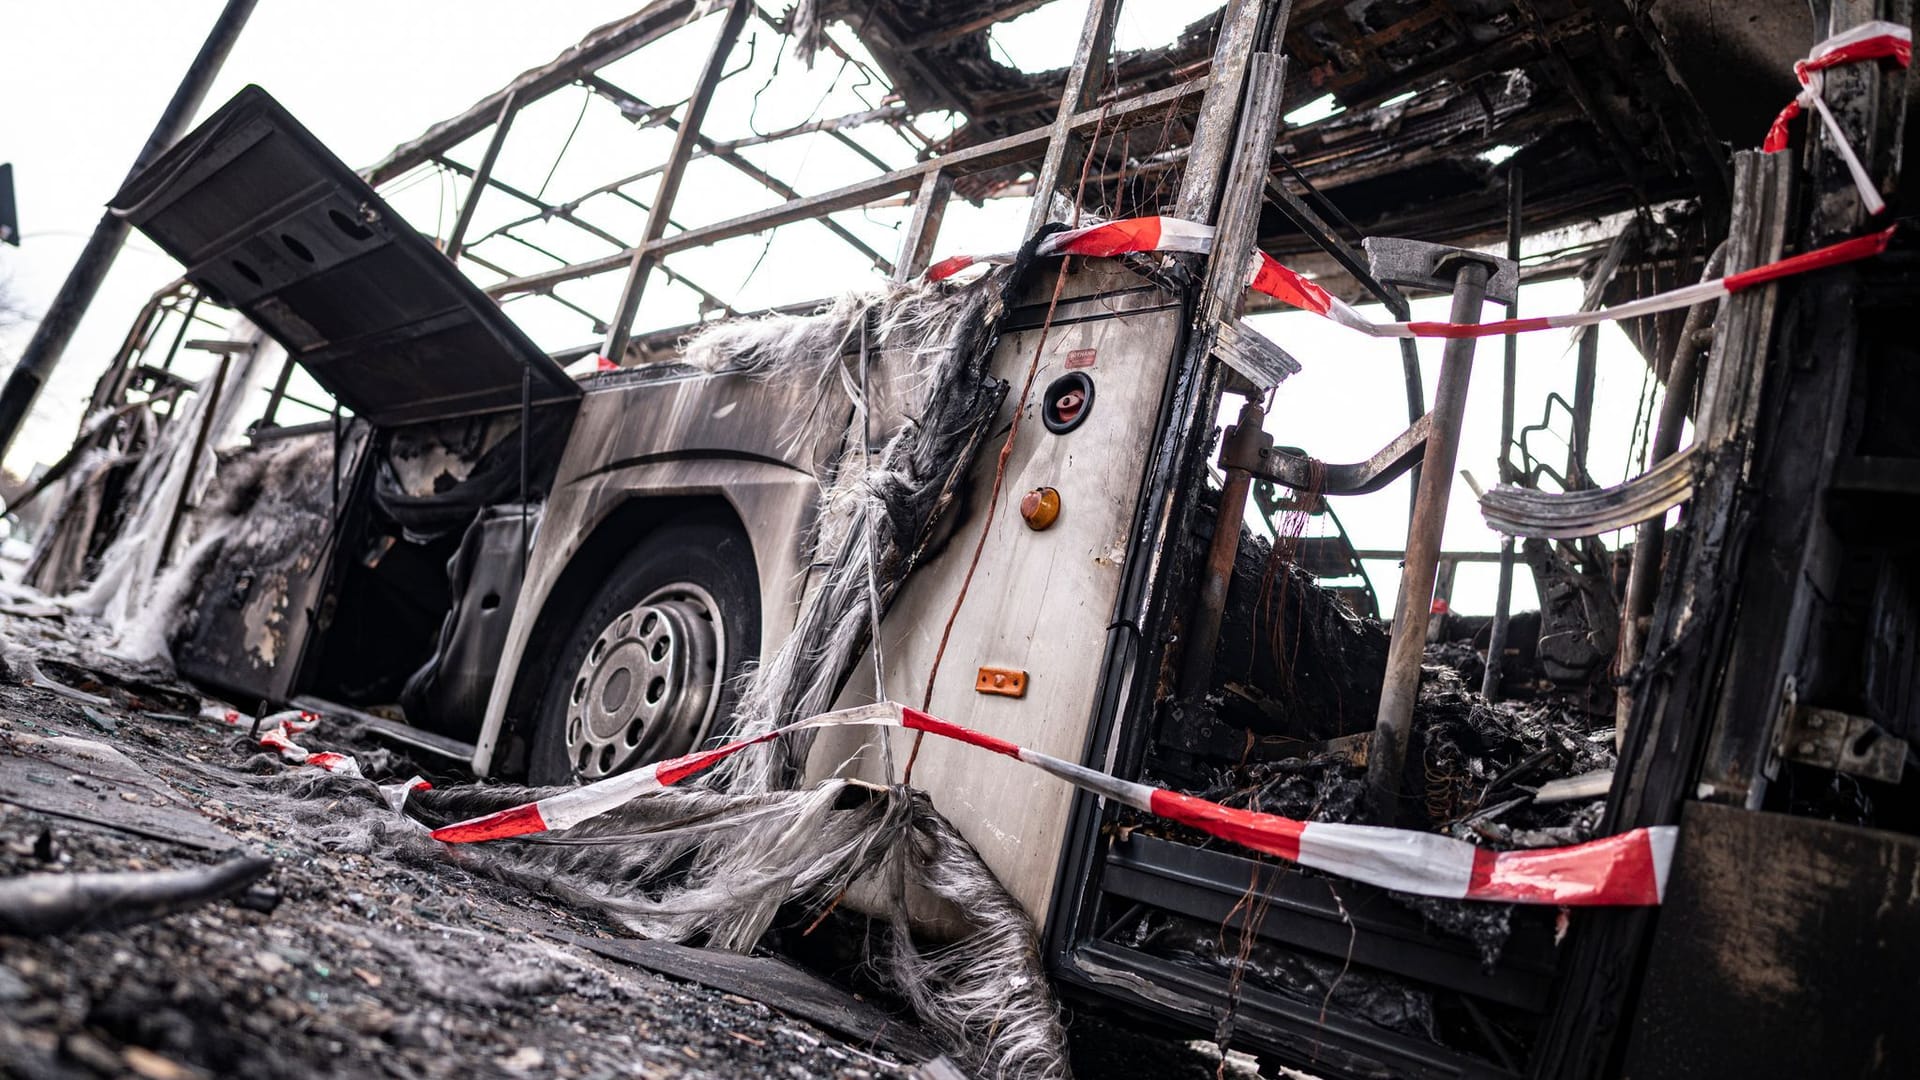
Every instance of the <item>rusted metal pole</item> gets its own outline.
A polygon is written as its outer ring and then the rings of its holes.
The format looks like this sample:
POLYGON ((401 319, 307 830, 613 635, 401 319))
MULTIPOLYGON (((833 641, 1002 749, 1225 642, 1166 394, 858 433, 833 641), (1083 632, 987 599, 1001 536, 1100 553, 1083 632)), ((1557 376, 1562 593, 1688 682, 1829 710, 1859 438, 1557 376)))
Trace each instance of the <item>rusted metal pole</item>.
MULTIPOLYGON (((1494 615, 1490 625, 1488 649, 1483 671, 1482 695, 1490 701, 1500 700, 1502 669, 1509 632, 1516 542, 1512 536, 1503 535, 1501 539, 1498 582, 1494 615)), ((1498 451, 1498 476, 1502 483, 1512 483, 1518 473, 1511 461, 1517 391, 1517 334, 1508 334, 1504 340, 1501 429, 1498 451)), ((1523 179, 1521 171, 1516 165, 1508 174, 1508 258, 1518 263, 1521 254, 1523 179)), ((1507 304, 1507 318, 1518 318, 1519 307, 1517 289, 1513 300, 1507 304)))
MULTIPOLYGON (((1649 467, 1668 459, 1678 448, 1701 365, 1699 360, 1706 351, 1696 339, 1708 328, 1708 315, 1718 304, 1709 301, 1688 309, 1668 371, 1667 384, 1649 453, 1649 467)), ((1647 621, 1651 619, 1664 547, 1665 516, 1661 515, 1642 523, 1637 530, 1620 625, 1614 671, 1618 676, 1630 672, 1639 658, 1647 621)), ((1623 684, 1616 692, 1616 743, 1623 739, 1633 699, 1632 688, 1623 684)), ((1702 281, 1718 277, 1724 269, 1727 245, 1724 241, 1709 256, 1702 273, 1702 281)))
MULTIPOLYGON (((8 449, 104 280, 128 234, 129 222, 110 211, 104 214, 0 393, 0 456, 8 449)), ((182 137, 255 6, 256 0, 228 0, 129 172, 129 181, 182 137)))
MULTIPOLYGON (((1472 338, 1455 338, 1446 342, 1435 390, 1432 422, 1410 527, 1385 676, 1368 763, 1368 782, 1378 823, 1389 824, 1397 820, 1401 775, 1408 747, 1412 715, 1417 696, 1430 610, 1476 341, 1472 338)), ((1457 323, 1479 322, 1490 266, 1476 261, 1462 261, 1457 266, 1450 321, 1457 323)))
MULTIPOLYGON (((1225 479, 1207 561, 1202 576, 1200 596, 1184 651, 1183 685, 1189 694, 1199 695, 1209 689, 1227 597, 1238 550, 1242 523, 1252 483, 1252 473, 1245 468, 1231 463, 1225 467, 1225 479)), ((1236 424, 1227 430, 1223 458, 1231 462, 1258 458, 1257 442, 1263 432, 1264 412, 1257 398, 1243 404, 1236 424)))

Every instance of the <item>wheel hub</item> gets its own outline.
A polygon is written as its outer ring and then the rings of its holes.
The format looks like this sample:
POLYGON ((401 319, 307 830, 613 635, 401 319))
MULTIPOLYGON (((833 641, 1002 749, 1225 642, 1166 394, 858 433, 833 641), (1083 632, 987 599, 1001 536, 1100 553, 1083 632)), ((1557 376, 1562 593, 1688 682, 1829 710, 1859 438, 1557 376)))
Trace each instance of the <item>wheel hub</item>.
POLYGON ((601 779, 631 764, 686 753, 705 737, 718 701, 718 679, 725 666, 725 642, 716 604, 705 591, 684 582, 657 590, 635 606, 614 616, 596 637, 573 680, 568 696, 566 738, 569 761, 575 774, 583 780, 601 779))

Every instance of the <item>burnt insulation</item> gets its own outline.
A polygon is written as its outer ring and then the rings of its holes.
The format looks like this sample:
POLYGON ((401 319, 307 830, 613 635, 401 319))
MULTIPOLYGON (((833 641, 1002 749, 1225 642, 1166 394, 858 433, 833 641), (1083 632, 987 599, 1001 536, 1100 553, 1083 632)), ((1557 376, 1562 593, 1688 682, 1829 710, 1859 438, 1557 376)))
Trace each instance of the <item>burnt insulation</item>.
MULTIPOLYGON (((574 829, 535 841, 455 849, 461 863, 594 906, 651 937, 743 951, 761 942, 781 907, 866 911, 879 925, 869 942, 872 967, 973 1074, 1028 1078, 1067 1076, 1064 1035, 1031 920, 924 795, 899 786, 877 791, 836 779, 804 790, 791 787, 809 741, 791 736, 736 756, 700 783, 653 793, 574 829), (936 925, 941 941, 923 938, 936 925)), ((869 643, 872 589, 884 608, 925 551, 944 512, 950 509, 1003 400, 1007 386, 989 374, 1000 322, 1043 229, 1015 264, 968 285, 907 283, 870 296, 846 298, 811 316, 779 316, 721 324, 686 344, 687 359, 698 367, 814 384, 822 404, 843 389, 856 407, 854 425, 824 493, 810 560, 830 567, 781 648, 751 675, 726 729, 740 738, 828 710, 869 643), (912 357, 905 419, 866 466, 858 411, 866 405, 844 359, 867 334, 879 351, 912 357)), ((418 816, 444 822, 503 809, 552 792, 472 785, 420 793, 408 804, 418 816)))

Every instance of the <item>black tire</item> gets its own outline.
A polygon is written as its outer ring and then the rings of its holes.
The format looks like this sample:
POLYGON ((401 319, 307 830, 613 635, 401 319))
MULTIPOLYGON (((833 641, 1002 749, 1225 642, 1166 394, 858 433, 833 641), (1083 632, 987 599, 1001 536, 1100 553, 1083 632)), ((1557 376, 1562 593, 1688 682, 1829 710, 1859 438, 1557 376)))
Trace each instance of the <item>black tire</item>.
MULTIPOLYGON (((671 523, 651 533, 613 568, 568 632, 555 657, 540 698, 528 761, 528 781, 543 785, 581 782, 687 752, 706 737, 723 734, 738 694, 739 675, 759 654, 760 600, 750 540, 736 527, 713 521, 687 520, 671 523), (630 721, 616 740, 609 731, 596 731, 579 699, 593 696, 576 690, 603 686, 602 700, 610 700, 617 684, 622 704, 633 694, 647 693, 637 684, 648 671, 626 660, 639 647, 640 663, 646 663, 644 643, 637 634, 646 616, 616 634, 618 619, 639 612, 658 614, 663 605, 637 606, 651 597, 660 597, 692 638, 700 628, 688 626, 687 613, 712 605, 712 627, 723 646, 703 667, 712 672, 704 728, 692 732, 685 723, 646 725, 630 721), (603 652, 582 683, 588 654, 600 642, 603 652), (620 676, 621 666, 642 676, 620 676), (569 732, 576 718, 582 725, 569 732)), ((592 714, 610 728, 617 722, 619 710, 602 709, 592 714)), ((696 684, 690 679, 665 693, 679 693, 696 684)), ((658 635, 676 641, 663 629, 658 635)))

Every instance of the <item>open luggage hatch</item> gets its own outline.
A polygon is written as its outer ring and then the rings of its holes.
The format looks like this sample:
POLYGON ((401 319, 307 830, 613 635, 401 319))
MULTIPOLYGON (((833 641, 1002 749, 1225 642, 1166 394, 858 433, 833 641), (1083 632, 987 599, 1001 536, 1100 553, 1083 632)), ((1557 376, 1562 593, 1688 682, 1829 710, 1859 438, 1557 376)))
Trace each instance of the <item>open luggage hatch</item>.
POLYGON ((237 308, 288 349, 339 402, 378 426, 491 411, 520 404, 523 374, 531 374, 527 390, 534 404, 578 396, 579 387, 427 239, 416 232, 263 89, 250 85, 121 190, 110 205, 187 268, 187 277, 213 300, 237 308))

